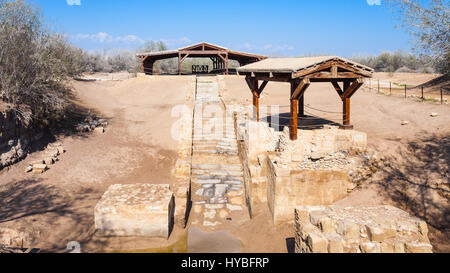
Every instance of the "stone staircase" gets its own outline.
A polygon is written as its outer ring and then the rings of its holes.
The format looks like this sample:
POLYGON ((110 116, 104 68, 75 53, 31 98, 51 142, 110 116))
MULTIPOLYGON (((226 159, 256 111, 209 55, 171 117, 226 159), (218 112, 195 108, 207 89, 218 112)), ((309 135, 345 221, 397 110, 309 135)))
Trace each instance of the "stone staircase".
POLYGON ((191 189, 195 218, 205 226, 215 226, 229 220, 233 211, 244 211, 244 190, 243 169, 239 157, 236 135, 232 113, 227 113, 221 101, 216 79, 211 77, 197 77, 197 91, 195 100, 194 117, 193 150, 191 189))

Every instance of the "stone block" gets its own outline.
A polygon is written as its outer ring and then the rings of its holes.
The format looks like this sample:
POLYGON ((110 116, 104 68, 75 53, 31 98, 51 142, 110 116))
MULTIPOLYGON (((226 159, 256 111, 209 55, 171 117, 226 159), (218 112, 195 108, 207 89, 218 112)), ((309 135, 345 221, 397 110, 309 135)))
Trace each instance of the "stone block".
POLYGON ((328 243, 328 252, 335 253, 432 253, 432 248, 427 236, 423 235, 427 233, 427 228, 426 223, 418 219, 399 209, 390 206, 354 207, 328 206, 304 206, 295 208, 295 229, 296 251, 302 253, 319 252, 323 251, 320 238, 325 238, 328 243), (312 242, 319 242, 315 249, 311 249, 312 242))
POLYGON ((338 238, 337 236, 330 239, 329 238, 328 252, 331 253, 344 253, 344 248, 343 241, 339 236, 338 238))
POLYGON ((47 170, 47 165, 45 164, 35 164, 31 167, 33 167, 33 174, 41 174, 47 170))
POLYGON ((47 165, 53 165, 55 161, 54 162, 54 158, 50 157, 44 159, 44 163, 47 165))
POLYGON ((381 248, 381 253, 395 253, 395 245, 392 243, 383 242, 383 244, 382 242, 380 246, 381 248))
POLYGON ((344 235, 345 239, 351 241, 358 241, 360 238, 360 233, 361 229, 360 229, 359 225, 349 220, 345 220, 340 222, 337 229, 337 233, 343 235, 344 235))
POLYGON ((361 244, 361 252, 364 253, 380 253, 381 251, 380 245, 379 243, 371 242, 365 242, 361 244))
POLYGON ((66 152, 66 150, 61 146, 59 146, 56 148, 58 152, 58 154, 62 154, 66 152))
POLYGON ((307 244, 310 249, 313 253, 328 253, 328 241, 324 236, 319 233, 310 233, 307 238, 307 244))
POLYGON ((168 185, 137 184, 129 185, 121 185, 117 184, 110 187, 95 207, 95 226, 101 235, 108 236, 130 236, 159 237, 168 238, 173 227, 174 207, 174 197, 168 185))
POLYGON ((405 252, 408 253, 432 253, 432 247, 430 244, 422 243, 406 243, 405 246, 405 252))
POLYGON ((366 227, 369 237, 370 240, 374 242, 383 242, 388 239, 392 238, 396 236, 396 230, 392 229, 388 227, 379 227, 372 225, 367 225, 366 227))
POLYGON ((104 127, 97 127, 94 129, 94 133, 101 134, 103 134, 105 131, 104 127))

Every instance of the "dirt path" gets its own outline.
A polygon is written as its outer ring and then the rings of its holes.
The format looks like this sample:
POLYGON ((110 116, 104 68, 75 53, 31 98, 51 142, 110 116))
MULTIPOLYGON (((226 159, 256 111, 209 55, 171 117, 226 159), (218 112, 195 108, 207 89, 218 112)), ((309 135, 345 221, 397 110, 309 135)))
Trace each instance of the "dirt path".
MULTIPOLYGON (((170 80, 158 80, 133 79, 116 82, 73 82, 75 92, 82 104, 94 110, 110 121, 105 134, 100 135, 96 134, 64 137, 59 140, 68 152, 59 157, 60 160, 42 175, 25 174, 24 170, 29 162, 42 158, 43 151, 34 152, 23 161, 0 175, 0 226, 24 230, 35 238, 33 246, 50 251, 63 251, 70 240, 85 243, 92 241, 94 217, 94 208, 104 191, 112 184, 142 183, 169 184, 173 181, 172 173, 177 157, 177 141, 171 137, 171 129, 177 117, 171 117, 172 107, 184 103, 190 78, 183 77, 170 80)), ((101 244, 90 244, 90 251, 97 251, 103 249, 101 244)))

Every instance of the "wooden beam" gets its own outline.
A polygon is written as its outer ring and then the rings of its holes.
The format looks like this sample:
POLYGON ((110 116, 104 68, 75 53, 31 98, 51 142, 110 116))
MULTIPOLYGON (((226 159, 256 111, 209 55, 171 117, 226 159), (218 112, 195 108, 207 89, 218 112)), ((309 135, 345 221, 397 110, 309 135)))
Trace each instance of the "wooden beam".
POLYGON ((181 59, 181 63, 190 55, 188 54, 187 54, 181 59))
POLYGON ((335 64, 331 66, 331 75, 333 78, 337 78, 338 76, 338 66, 335 64))
POLYGON ((252 93, 256 91, 257 90, 257 86, 256 88, 254 84, 255 83, 254 79, 250 78, 252 77, 247 76, 245 79, 247 84, 249 87, 252 93))
POLYGON ((334 76, 332 72, 314 72, 316 73, 309 74, 307 77, 311 79, 316 78, 330 79, 343 78, 358 78, 361 76, 357 74, 352 72, 339 72, 335 75, 334 76))
POLYGON ((351 73, 358 75, 353 78, 357 78, 362 76, 367 77, 372 77, 372 72, 366 70, 362 68, 355 67, 355 66, 338 61, 334 60, 327 62, 310 67, 299 71, 293 74, 293 78, 299 78, 307 76, 311 74, 324 71, 330 69, 330 72, 328 72, 331 76, 328 78, 339 78, 339 74, 351 73), (340 68, 350 72, 339 72, 339 68, 340 68), (333 72, 338 74, 333 77, 333 72))
POLYGON ((261 94, 267 85, 268 83, 268 81, 263 81, 261 85, 258 89, 258 94, 261 94))
POLYGON ((293 78, 297 78, 304 77, 309 74, 328 69, 333 65, 334 65, 334 62, 327 62, 322 64, 316 65, 312 67, 301 70, 295 73, 293 73, 293 78))
POLYGON ((361 68, 361 69, 357 67, 348 65, 349 64, 344 64, 339 62, 335 65, 339 68, 361 75, 365 77, 372 77, 372 72, 370 72, 361 68))
POLYGON ((358 80, 353 81, 353 82, 348 88, 344 90, 344 95, 343 93, 342 98, 351 98, 351 97, 364 83, 363 79, 361 78, 356 79, 358 80))
POLYGON ((241 75, 250 76, 262 81, 270 81, 285 82, 289 82, 292 80, 291 75, 291 73, 287 73, 267 72, 242 72, 242 71, 238 74, 241 75))
POLYGON ((343 93, 343 92, 337 81, 333 81, 331 82, 333 86, 337 92, 340 97, 342 97, 343 93))
POLYGON ((180 53, 184 55, 184 54, 199 55, 211 55, 224 54, 228 53, 226 51, 212 50, 211 51, 207 50, 204 51, 200 50, 188 50, 186 51, 180 51, 180 53))
POLYGON ((304 95, 299 99, 298 108, 298 116, 301 117, 305 117, 304 108, 304 101, 305 97, 304 95))
POLYGON ((293 81, 291 84, 295 85, 295 89, 292 95, 291 94, 291 99, 297 99, 301 98, 306 90, 309 86, 310 85, 310 81, 309 78, 303 78, 298 84, 297 81, 293 81))

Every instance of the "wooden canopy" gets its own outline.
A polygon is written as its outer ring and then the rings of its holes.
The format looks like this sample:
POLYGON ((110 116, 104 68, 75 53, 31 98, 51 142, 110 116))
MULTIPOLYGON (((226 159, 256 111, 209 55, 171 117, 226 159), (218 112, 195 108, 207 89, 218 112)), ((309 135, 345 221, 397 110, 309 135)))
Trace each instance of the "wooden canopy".
POLYGON ((363 78, 371 78, 374 70, 368 67, 340 57, 334 56, 326 56, 322 57, 294 58, 271 58, 255 63, 247 65, 237 69, 239 75, 246 75, 246 81, 253 95, 253 103, 255 107, 257 121, 259 118, 259 97, 269 81, 289 82, 291 85, 290 103, 291 101, 290 137, 293 141, 297 139, 298 121, 298 116, 304 116, 304 96, 305 92, 312 82, 330 82, 338 93, 343 102, 343 125, 340 127, 344 129, 350 129, 354 127, 350 123, 350 99, 363 84, 363 78))
POLYGON ((195 57, 210 58, 213 63, 213 72, 220 72, 224 74, 229 74, 229 60, 234 60, 238 62, 240 66, 250 64, 267 58, 265 56, 242 52, 230 50, 224 47, 219 46, 204 42, 196 44, 176 50, 162 51, 158 52, 142 53, 136 54, 141 60, 141 73, 153 74, 153 66, 156 61, 166 59, 178 57, 178 74, 181 75, 181 65, 183 61, 190 57, 195 57))

